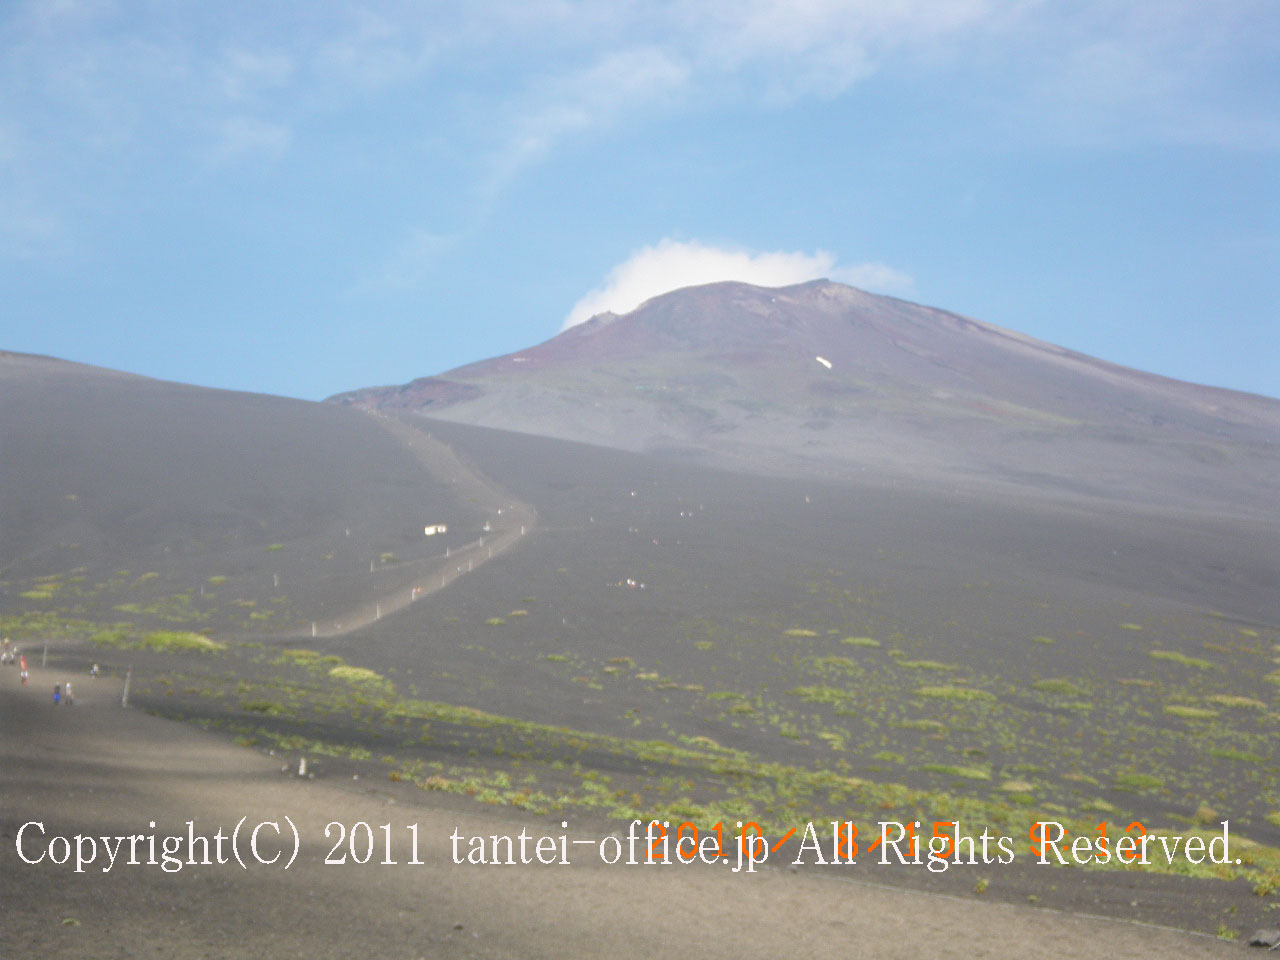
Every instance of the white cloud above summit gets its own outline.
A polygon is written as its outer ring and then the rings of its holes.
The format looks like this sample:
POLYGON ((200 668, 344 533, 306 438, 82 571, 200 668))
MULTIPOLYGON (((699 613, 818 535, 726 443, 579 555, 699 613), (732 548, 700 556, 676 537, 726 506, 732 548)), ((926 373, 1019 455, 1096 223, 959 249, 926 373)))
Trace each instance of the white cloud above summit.
POLYGON ((780 251, 758 252, 714 246, 693 241, 685 242, 666 239, 640 250, 611 269, 602 284, 579 299, 565 319, 562 330, 572 327, 601 312, 628 313, 650 298, 683 287, 723 281, 739 281, 767 287, 779 287, 825 277, 879 292, 900 293, 910 289, 912 281, 908 275, 881 263, 871 262, 842 267, 833 254, 819 249, 813 253, 780 251))

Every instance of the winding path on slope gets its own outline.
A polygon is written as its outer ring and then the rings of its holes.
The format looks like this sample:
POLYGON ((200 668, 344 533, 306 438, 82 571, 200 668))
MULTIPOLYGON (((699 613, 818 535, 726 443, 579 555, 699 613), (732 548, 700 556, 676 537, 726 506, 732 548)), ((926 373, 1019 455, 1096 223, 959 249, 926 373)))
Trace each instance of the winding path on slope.
POLYGON ((478 539, 437 557, 425 558, 415 570, 409 583, 383 590, 357 606, 314 622, 311 636, 333 637, 352 632, 434 593, 503 554, 535 529, 539 517, 532 506, 516 499, 445 443, 434 437, 426 428, 406 420, 366 410, 366 414, 394 436, 433 480, 451 488, 456 499, 473 503, 489 516, 491 529, 478 539))

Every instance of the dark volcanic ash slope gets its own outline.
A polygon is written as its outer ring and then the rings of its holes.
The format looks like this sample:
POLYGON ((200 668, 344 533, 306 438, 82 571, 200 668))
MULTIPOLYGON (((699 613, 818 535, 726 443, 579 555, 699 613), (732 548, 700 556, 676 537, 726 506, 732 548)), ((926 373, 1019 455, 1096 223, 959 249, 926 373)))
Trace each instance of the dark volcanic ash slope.
POLYGON ((162 623, 274 630, 329 616, 393 583, 424 552, 443 552, 444 543, 422 537, 422 524, 446 520, 461 532, 481 523, 477 509, 457 502, 447 484, 435 481, 375 419, 331 405, 183 385, 42 357, 0 351, 0 611, 52 609, 115 620, 150 609, 162 623), (32 577, 61 578, 32 588, 32 577))
POLYGON ((336 402, 636 450, 680 453, 740 469, 835 479, 868 472, 955 484, 992 481, 1071 494, 1269 515, 1280 489, 1280 401, 1191 384, 1128 369, 944 311, 876 295, 825 280, 777 289, 728 282, 684 289, 654 298, 626 316, 603 314, 536 347, 396 387, 372 388, 339 395, 336 402))

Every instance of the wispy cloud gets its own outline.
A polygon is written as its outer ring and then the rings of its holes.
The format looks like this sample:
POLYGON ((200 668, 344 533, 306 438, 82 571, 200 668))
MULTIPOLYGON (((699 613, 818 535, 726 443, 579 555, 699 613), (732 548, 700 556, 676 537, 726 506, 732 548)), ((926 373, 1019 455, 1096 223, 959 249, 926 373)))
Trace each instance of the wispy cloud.
POLYGON ((353 293, 365 295, 385 295, 413 290, 419 288, 429 274, 438 264, 440 256, 453 247, 457 239, 452 236, 433 232, 420 228, 414 228, 355 286, 353 293))
POLYGON ((349 87, 365 95, 419 80, 442 49, 463 44, 467 34, 466 25, 449 21, 440 10, 388 3, 341 6, 325 32, 308 52, 313 71, 325 80, 349 87))
POLYGON ((870 0, 747 0, 740 2, 725 1, 696 6, 682 17, 684 43, 694 50, 701 71, 724 73, 774 103, 814 96, 835 97, 874 71, 882 61, 929 47, 943 40, 960 41, 966 33, 989 28, 996 18, 996 6, 986 0, 907 0, 893 4, 870 0))
POLYGON ((611 270, 600 287, 589 292, 576 303, 564 321, 562 330, 576 325, 601 312, 627 313, 654 296, 684 287, 722 281, 739 281, 767 287, 785 286, 823 277, 835 279, 882 292, 903 292, 911 287, 911 277, 879 262, 841 267, 833 254, 820 250, 813 253, 779 251, 759 252, 664 239, 657 244, 641 249, 611 270))
POLYGON ((486 198, 505 187, 522 170, 547 158, 563 142, 615 126, 621 117, 756 103, 773 108, 807 99, 840 97, 880 70, 908 71, 951 86, 975 77, 1000 92, 999 116, 974 118, 1024 140, 1030 135, 1055 144, 1065 139, 1098 147, 1129 146, 1136 142, 1193 144, 1270 150, 1280 147, 1280 122, 1257 102, 1241 102, 1227 91, 1242 48, 1254 63, 1266 58, 1256 25, 1277 19, 1257 0, 1173 0, 1156 10, 1142 3, 964 0, 717 0, 693 5, 667 2, 609 7, 558 0, 520 5, 520 16, 504 6, 488 37, 501 46, 502 24, 546 38, 547 61, 526 62, 530 81, 519 94, 502 102, 491 121, 501 132, 490 162, 486 198))
MULTIPOLYGON (((590 0, 514 0, 441 8, 384 0, 259 8, 232 3, 206 14, 184 4, 141 12, 110 0, 31 0, 0 15, 0 117, 27 134, 0 147, 13 155, 0 194, 49 208, 70 202, 90 166, 117 180, 145 182, 155 167, 200 156, 219 171, 253 160, 341 155, 346 146, 368 155, 410 142, 447 144, 458 156, 451 190, 473 197, 471 218, 483 222, 523 172, 552 159, 565 144, 685 112, 764 108, 855 95, 869 76, 893 72, 969 92, 974 125, 999 136, 1102 148, 1146 143, 1206 145, 1229 149, 1280 151, 1280 126, 1268 88, 1280 21, 1274 0, 1172 0, 1155 6, 1135 0, 711 0, 694 4, 673 0, 604 4, 590 0), (392 147, 372 143, 364 118, 391 128, 392 147)), ((473 230, 459 213, 457 231, 473 230)))
POLYGON ((1264 76, 1257 85, 1244 79, 1274 63, 1279 52, 1280 8, 1267 0, 1227 0, 1218 4, 1199 0, 1170 0, 1161 4, 1087 2, 1072 5, 1048 4, 1029 6, 1004 26, 1010 49, 993 58, 987 69, 997 71, 1006 88, 999 111, 1025 135, 1053 143, 1104 149, 1140 145, 1194 145, 1233 150, 1280 151, 1280 122, 1264 76))
POLYGON ((232 116, 221 122, 216 128, 210 158, 215 165, 227 165, 250 159, 276 159, 285 153, 292 139, 292 132, 287 126, 251 116, 232 116))
POLYGON ((546 157, 559 142, 584 131, 606 129, 633 112, 676 110, 753 97, 773 106, 809 97, 835 97, 874 71, 879 58, 978 26, 989 15, 986 0, 921 0, 893 5, 874 0, 752 0, 695 4, 620 5, 604 15, 594 5, 563 2, 525 5, 519 27, 550 31, 550 53, 566 65, 545 74, 541 63, 528 90, 506 105, 515 116, 506 120, 506 133, 492 161, 491 190, 500 188, 522 169, 546 157), (581 18, 575 27, 564 22, 568 11, 581 18))
POLYGON ((215 70, 224 96, 231 101, 254 100, 287 84, 294 75, 295 65, 293 58, 285 52, 276 50, 254 51, 236 47, 225 52, 221 63, 215 70))
POLYGON ((544 80, 534 92, 517 105, 505 140, 492 160, 489 192, 499 191, 522 169, 542 159, 563 139, 577 132, 612 125, 626 112, 643 108, 671 95, 689 81, 690 68, 660 48, 647 46, 614 51, 581 69, 544 80))

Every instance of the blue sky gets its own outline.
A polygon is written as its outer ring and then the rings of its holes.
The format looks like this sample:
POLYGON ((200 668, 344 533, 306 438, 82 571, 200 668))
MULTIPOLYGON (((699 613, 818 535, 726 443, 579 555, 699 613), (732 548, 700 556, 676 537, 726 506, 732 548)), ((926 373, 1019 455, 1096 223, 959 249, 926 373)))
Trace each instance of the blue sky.
POLYGON ((1112 2, 1033 0, 728 0, 704 3, 518 0, 496 3, 115 3, 105 0, 0 4, 0 345, 188 382, 314 398, 360 386, 400 382, 538 342, 595 308, 625 309, 660 289, 729 276, 773 284, 823 275, 966 314, 1109 359, 1172 376, 1280 396, 1280 7, 1271 0, 1112 2))

